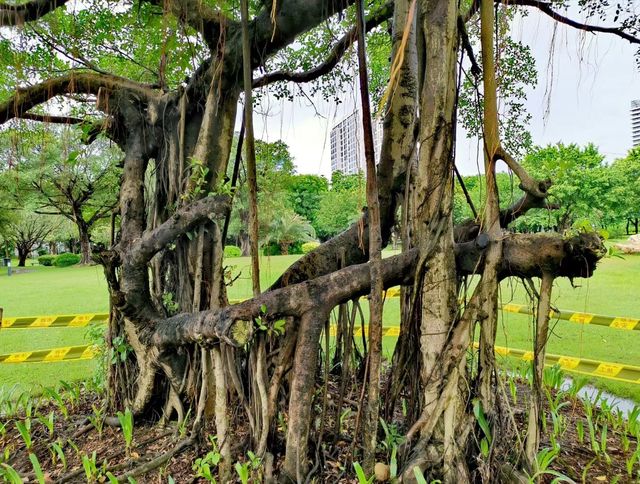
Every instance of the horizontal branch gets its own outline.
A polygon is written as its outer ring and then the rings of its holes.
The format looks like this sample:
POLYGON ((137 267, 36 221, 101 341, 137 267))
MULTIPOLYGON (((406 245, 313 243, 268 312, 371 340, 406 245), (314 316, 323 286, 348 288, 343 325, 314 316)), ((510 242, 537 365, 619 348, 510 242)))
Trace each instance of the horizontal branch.
POLYGON ((123 247, 126 253, 121 256, 130 258, 133 263, 142 265, 147 263, 154 255, 165 247, 179 236, 190 231, 205 220, 214 217, 222 217, 228 209, 230 200, 228 196, 208 196, 198 200, 180 209, 167 220, 153 230, 146 231, 142 237, 138 239, 133 247, 123 247))
MULTIPOLYGON (((320 307, 331 308, 341 303, 366 294, 370 291, 370 272, 368 263, 350 266, 323 276, 264 293, 250 300, 217 310, 202 311, 197 313, 183 313, 159 322, 152 337, 152 343, 161 348, 194 342, 210 345, 219 339, 236 346, 246 343, 253 331, 253 320, 259 317, 269 321, 287 317, 299 317, 320 307), (240 320, 249 324, 236 324, 240 320)), ((508 234, 502 239, 504 255, 499 271, 500 280, 510 276, 525 277, 540 277, 544 271, 558 277, 590 277, 595 269, 596 263, 606 252, 600 238, 595 233, 586 233, 567 239, 558 234, 545 233, 541 234, 508 234)), ((382 260, 382 277, 385 288, 400 284, 412 283, 419 249, 412 249, 401 254, 382 260)), ((474 241, 455 245, 457 271, 460 276, 482 273, 485 253, 490 244, 486 238, 480 237, 474 241)))
POLYGON ((538 9, 553 19, 558 22, 572 27, 581 30, 594 33, 606 33, 615 35, 634 44, 640 44, 640 39, 626 32, 618 27, 607 27, 587 24, 573 20, 560 14, 552 9, 552 3, 536 0, 501 0, 506 5, 514 5, 534 7, 538 9))
POLYGON ((0 125, 15 117, 24 117, 30 109, 59 95, 71 93, 98 94, 100 89, 115 90, 125 90, 144 100, 157 96, 155 92, 148 86, 120 77, 82 71, 80 72, 73 72, 60 77, 52 78, 35 85, 23 88, 17 88, 14 95, 4 103, 0 103, 0 125))
POLYGON ((80 118, 69 116, 52 115, 46 114, 27 113, 23 113, 18 117, 21 119, 34 121, 47 123, 62 124, 73 125, 80 124, 86 121, 80 118))
MULTIPOLYGON (((313 68, 307 71, 297 72, 287 71, 281 70, 266 74, 263 76, 253 80, 253 88, 263 87, 272 83, 280 81, 289 81, 299 83, 303 83, 312 81, 330 72, 340 61, 347 50, 352 46, 356 39, 356 26, 349 30, 333 47, 324 62, 313 68)), ((386 3, 366 20, 366 31, 368 32, 390 18, 393 12, 393 3, 386 3)))
POLYGON ((0 4, 0 26, 6 27, 22 25, 26 22, 34 21, 65 4, 70 0, 33 0, 20 4, 10 4, 4 3, 0 4))

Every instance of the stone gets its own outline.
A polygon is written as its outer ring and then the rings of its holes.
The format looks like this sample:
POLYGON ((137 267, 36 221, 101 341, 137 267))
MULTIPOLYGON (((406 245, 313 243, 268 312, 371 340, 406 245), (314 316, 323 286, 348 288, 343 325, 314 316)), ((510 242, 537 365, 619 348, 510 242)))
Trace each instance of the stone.
POLYGON ((388 465, 381 462, 375 463, 374 469, 375 477, 377 482, 387 482, 390 478, 390 469, 388 465))
POLYGON ((636 234, 629 237, 628 241, 624 243, 615 244, 615 247, 621 251, 626 254, 640 254, 640 234, 636 234))

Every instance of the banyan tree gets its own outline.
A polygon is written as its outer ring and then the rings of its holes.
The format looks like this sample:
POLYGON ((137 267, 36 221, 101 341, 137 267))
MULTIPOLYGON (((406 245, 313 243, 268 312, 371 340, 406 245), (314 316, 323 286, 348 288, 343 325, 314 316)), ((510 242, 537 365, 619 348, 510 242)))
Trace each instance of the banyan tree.
POLYGON ((547 337, 550 296, 554 279, 590 277, 605 253, 602 240, 594 232, 524 234, 510 231, 510 224, 531 209, 554 209, 547 196, 554 180, 532 179, 503 140, 497 71, 498 16, 511 9, 534 10, 570 27, 639 43, 632 0, 614 7, 597 0, 586 0, 566 11, 567 2, 528 0, 491 1, 413 0, 358 2, 327 0, 222 1, 180 0, 139 0, 71 2, 64 0, 34 0, 0 5, 5 62, 22 62, 6 72, 0 119, 2 123, 36 122, 77 124, 88 142, 103 135, 119 146, 123 154, 118 209, 114 212, 112 246, 93 256, 103 266, 111 298, 107 342, 123 337, 132 349, 125 360, 109 367, 108 398, 111 411, 128 406, 142 419, 183 420, 191 409, 191 435, 169 452, 176 452, 200 439, 206 424, 215 429, 222 458, 218 473, 224 482, 236 458, 250 449, 271 465, 266 474, 283 481, 322 480, 323 457, 340 437, 339 419, 347 405, 356 407, 349 458, 373 470, 381 420, 394 421, 405 434, 397 455, 401 479, 414 480, 416 467, 427 477, 448 482, 510 480, 522 470, 534 467, 540 438, 541 375, 547 337), (343 57, 357 63, 367 162, 367 207, 358 223, 293 263, 271 287, 259 287, 256 190, 255 163, 251 97, 284 92, 298 84, 319 83, 344 67, 343 57), (535 289, 537 310, 531 398, 523 439, 506 409, 494 352, 501 280, 518 277, 535 289), (454 226, 452 212, 456 170, 455 139, 462 76, 471 80, 479 96, 478 133, 484 164, 484 203, 473 218, 454 226), (254 297, 241 303, 229 304, 222 252, 240 167, 247 172, 254 297), (366 42, 368 32, 385 33, 392 50, 379 114, 385 121, 379 164, 373 162, 366 42), (381 361, 383 290, 401 286, 401 329, 391 362, 381 361), (506 168, 514 174, 524 195, 509 206, 501 205, 494 174, 506 168), (330 45, 315 50, 316 65, 290 60, 310 46, 309 38, 321 38, 330 45), (394 229, 402 238, 402 253, 383 259, 379 256, 394 229), (363 346, 353 335, 369 298, 370 322, 363 346), (484 429, 473 415, 481 407, 492 435, 489 452, 480 452, 484 429), (236 117, 243 119, 237 150, 232 150, 236 117), (587 14, 583 22, 570 14, 587 14))

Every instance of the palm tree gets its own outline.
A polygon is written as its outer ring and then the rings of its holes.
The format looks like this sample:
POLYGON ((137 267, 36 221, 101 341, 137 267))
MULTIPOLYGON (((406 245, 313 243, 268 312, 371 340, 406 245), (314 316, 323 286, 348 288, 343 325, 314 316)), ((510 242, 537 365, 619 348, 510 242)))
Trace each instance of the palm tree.
POLYGON ((276 215, 269 225, 268 232, 265 239, 265 245, 274 242, 278 244, 283 255, 288 255, 289 247, 296 242, 307 242, 315 239, 315 230, 305 218, 290 210, 285 210, 276 215))

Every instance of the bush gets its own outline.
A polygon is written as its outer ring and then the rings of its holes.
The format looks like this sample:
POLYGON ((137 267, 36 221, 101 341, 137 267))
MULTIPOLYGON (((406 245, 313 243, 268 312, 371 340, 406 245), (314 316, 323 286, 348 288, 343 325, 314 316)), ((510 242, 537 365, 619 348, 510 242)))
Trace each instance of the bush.
POLYGON ((57 256, 53 262, 53 265, 57 267, 67 267, 79 263, 81 259, 79 255, 71 253, 64 253, 57 256))
POLYGON ((241 249, 237 246, 233 245, 228 245, 224 247, 224 257, 229 258, 235 257, 239 257, 243 254, 242 253, 241 249))
POLYGON ((301 247, 303 255, 304 254, 306 254, 317 248, 320 244, 319 242, 311 241, 309 242, 303 243, 301 247))
POLYGON ((39 255, 38 260, 39 264, 45 266, 52 266, 54 261, 55 260, 57 256, 53 255, 39 255))
POLYGON ((47 254, 47 250, 43 248, 39 248, 37 251, 38 256, 48 255, 47 254))

